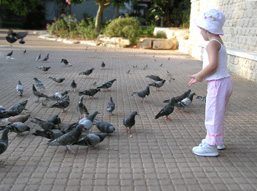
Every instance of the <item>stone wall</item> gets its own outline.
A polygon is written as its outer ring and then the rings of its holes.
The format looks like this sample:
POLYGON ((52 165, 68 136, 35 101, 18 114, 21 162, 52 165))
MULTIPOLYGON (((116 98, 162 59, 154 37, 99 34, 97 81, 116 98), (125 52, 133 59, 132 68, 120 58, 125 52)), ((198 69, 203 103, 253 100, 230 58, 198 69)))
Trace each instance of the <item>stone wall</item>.
POLYGON ((191 0, 190 30, 189 40, 179 40, 179 50, 189 54, 198 59, 202 59, 202 48, 206 42, 205 43, 200 34, 200 29, 194 24, 194 19, 201 15, 199 14, 207 9, 213 8, 221 10, 226 16, 226 20, 224 25, 223 30, 225 34, 222 38, 226 47, 228 51, 228 66, 230 71, 239 75, 249 80, 257 82, 257 12, 257 0, 243 0, 245 1, 237 0, 191 0))

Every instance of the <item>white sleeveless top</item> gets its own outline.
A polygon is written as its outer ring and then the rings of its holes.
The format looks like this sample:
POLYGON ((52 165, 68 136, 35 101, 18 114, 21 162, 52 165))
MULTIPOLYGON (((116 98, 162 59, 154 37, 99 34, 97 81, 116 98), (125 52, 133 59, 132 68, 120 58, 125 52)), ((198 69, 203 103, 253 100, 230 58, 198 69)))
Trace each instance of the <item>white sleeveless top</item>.
MULTIPOLYGON (((227 64, 227 54, 226 47, 221 43, 218 40, 214 39, 212 39, 220 43, 221 47, 219 51, 219 54, 218 67, 216 71, 216 72, 211 75, 206 77, 205 80, 209 81, 210 80, 217 80, 223 78, 229 77, 231 75, 228 73, 227 64)), ((203 51, 203 70, 209 63, 208 54, 206 48, 209 45, 207 44, 203 51)))

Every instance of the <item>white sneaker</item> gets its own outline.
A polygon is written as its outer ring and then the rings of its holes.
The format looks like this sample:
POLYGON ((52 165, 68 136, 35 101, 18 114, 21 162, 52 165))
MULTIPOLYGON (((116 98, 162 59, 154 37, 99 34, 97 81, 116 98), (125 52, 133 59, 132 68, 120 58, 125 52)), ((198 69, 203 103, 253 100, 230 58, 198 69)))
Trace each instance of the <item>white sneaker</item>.
MULTIPOLYGON (((225 145, 223 144, 219 145, 217 145, 217 149, 220 150, 224 150, 225 149, 225 145)), ((199 144, 205 143, 205 139, 202 139, 201 143, 199 144)))
POLYGON ((219 154, 216 146, 211 146, 204 142, 204 143, 201 142, 199 146, 195 147, 192 149, 193 153, 199 156, 218 156, 219 154))

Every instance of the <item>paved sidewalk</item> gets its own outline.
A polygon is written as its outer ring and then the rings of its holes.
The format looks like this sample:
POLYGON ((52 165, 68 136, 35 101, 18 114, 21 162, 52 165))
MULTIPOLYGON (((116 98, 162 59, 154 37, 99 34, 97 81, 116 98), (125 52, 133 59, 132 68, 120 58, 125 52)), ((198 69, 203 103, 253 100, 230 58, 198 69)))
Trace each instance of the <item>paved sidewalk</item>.
MULTIPOLYGON (((154 117, 165 104, 162 101, 181 94, 188 89, 189 74, 193 74, 201 69, 201 62, 185 54, 175 51, 162 51, 131 49, 105 48, 76 44, 68 44, 40 39, 31 33, 26 39, 26 43, 22 45, 16 42, 11 48, 5 39, 6 31, 0 29, 0 101, 0 105, 7 108, 28 98, 27 108, 32 117, 25 123, 33 129, 28 133, 18 136, 14 133, 9 134, 9 147, 0 157, 0 191, 7 191, 85 191, 136 191, 207 190, 232 190, 257 190, 257 95, 257 84, 232 75, 234 83, 234 91, 229 104, 226 118, 226 149, 220 152, 220 157, 197 157, 191 152, 192 147, 197 146, 205 135, 204 120, 204 103, 199 100, 194 99, 187 114, 176 109, 170 116, 172 122, 161 118, 155 121, 154 117), (94 149, 81 146, 72 146, 76 154, 65 151, 65 147, 51 147, 47 145, 47 139, 31 135, 35 130, 41 128, 29 121, 35 117, 45 120, 58 113, 61 118, 63 127, 78 120, 78 114, 76 109, 79 99, 78 93, 70 93, 71 104, 67 113, 61 113, 61 109, 45 107, 35 102, 37 98, 32 93, 31 87, 34 82, 33 77, 40 79, 46 87, 45 94, 52 95, 56 92, 70 89, 71 82, 74 78, 78 84, 77 92, 91 88, 95 88, 94 83, 99 85, 114 78, 118 79, 108 91, 103 91, 96 94, 95 99, 86 99, 85 104, 90 113, 97 110, 101 113, 95 118, 112 123, 117 130, 94 149), (140 102, 140 98, 131 96, 132 92, 143 90, 152 81, 144 76, 149 75, 158 75, 163 78, 167 78, 167 71, 173 74, 175 80, 171 82, 166 82, 159 92, 151 87, 151 93, 144 104, 140 102), (132 129, 132 137, 128 136, 122 123, 122 119, 133 111, 138 111, 140 116, 136 116, 136 125, 132 129), (111 118, 105 109, 111 95, 117 106, 111 118), (17 94, 15 89, 18 79, 24 84, 24 95, 21 99, 17 94), (49 76, 58 77, 65 77, 64 84, 56 85, 52 80, 48 79, 49 76), (88 77, 78 76, 79 72, 95 67, 94 73, 88 77), (34 62, 40 52, 43 58, 50 52, 50 59, 46 62, 34 62), (73 67, 66 67, 60 63, 61 58, 66 58, 72 63, 73 67), (53 67, 46 73, 42 73, 36 67, 41 65, 53 67), (14 60, 6 60, 4 55, 13 50, 14 60), (100 68, 103 60, 106 64, 106 69, 100 68), (28 50, 26 54, 22 53, 24 49, 28 50)), ((204 82, 190 87, 197 95, 206 96, 206 83, 204 82)), ((98 133, 97 127, 93 127, 93 132, 98 133)))

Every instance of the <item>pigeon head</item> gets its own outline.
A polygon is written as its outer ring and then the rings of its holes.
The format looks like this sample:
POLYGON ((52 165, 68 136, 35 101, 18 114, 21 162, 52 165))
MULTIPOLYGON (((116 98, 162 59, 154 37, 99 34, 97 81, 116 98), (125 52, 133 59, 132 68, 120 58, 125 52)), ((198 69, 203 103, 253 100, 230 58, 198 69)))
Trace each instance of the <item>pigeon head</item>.
POLYGON ((134 111, 131 113, 131 117, 132 116, 140 115, 136 112, 138 111, 134 111))
POLYGON ((107 137, 107 133, 101 133, 97 135, 100 139, 100 143, 101 142, 107 137))
POLYGON ((28 101, 29 100, 26 100, 21 103, 24 107, 25 107, 28 101))

